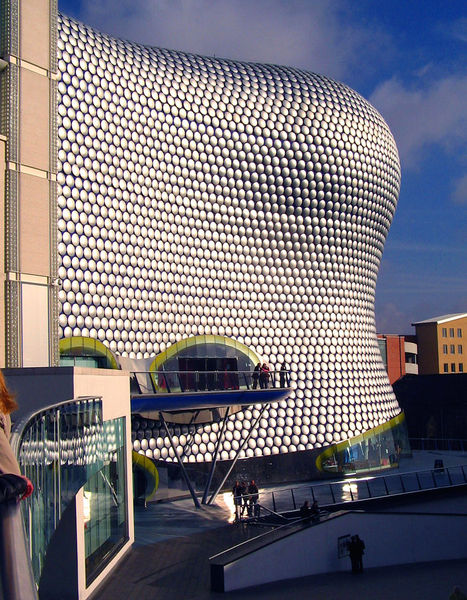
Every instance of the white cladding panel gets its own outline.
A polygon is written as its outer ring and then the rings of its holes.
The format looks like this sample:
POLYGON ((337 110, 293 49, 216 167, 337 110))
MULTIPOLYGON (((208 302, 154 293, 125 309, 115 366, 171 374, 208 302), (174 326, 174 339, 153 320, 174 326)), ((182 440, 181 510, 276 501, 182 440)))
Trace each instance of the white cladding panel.
MULTIPOLYGON (((162 352, 175 342, 193 335, 214 334, 232 337, 249 346, 275 369, 285 358, 290 368, 294 393, 288 401, 269 408, 242 455, 260 456, 321 447, 362 433, 400 413, 381 360, 375 336, 374 293, 381 254, 398 199, 400 171, 397 149, 387 125, 373 107, 350 88, 324 77, 292 68, 235 62, 142 46, 108 37, 65 17, 60 17, 58 47, 59 69, 59 243, 61 291, 60 337, 81 335, 99 339, 118 355, 141 359, 162 352)), ((253 407, 230 418, 220 458, 233 457, 257 412, 253 407)), ((193 442, 191 460, 210 460, 217 432, 215 423, 193 442)), ((156 429, 136 444, 155 457, 170 458, 174 454, 156 429)), ((186 432, 174 432, 180 445, 186 432)))

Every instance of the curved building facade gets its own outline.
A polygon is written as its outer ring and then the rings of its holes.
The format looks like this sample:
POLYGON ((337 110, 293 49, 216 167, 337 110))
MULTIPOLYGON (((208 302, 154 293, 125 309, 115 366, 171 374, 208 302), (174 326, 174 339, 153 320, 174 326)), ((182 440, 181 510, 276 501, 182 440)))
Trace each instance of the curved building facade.
MULTIPOLYGON (((60 337, 95 337, 117 355, 142 359, 156 356, 182 340, 196 336, 223 336, 238 341, 275 368, 285 360, 291 372, 291 398, 267 409, 241 456, 258 457, 315 449, 335 444, 384 425, 400 413, 377 347, 374 314, 374 294, 380 259, 399 193, 400 169, 396 144, 384 120, 368 102, 345 85, 299 69, 208 58, 116 40, 61 15, 58 30, 58 208, 60 300, 60 337)), ((232 458, 259 412, 253 407, 231 416, 219 457, 232 458)), ((211 422, 198 431, 190 461, 210 461, 219 426, 211 422)), ((145 442, 153 458, 174 458, 172 448, 145 442)), ((175 430, 175 443, 183 446, 187 432, 175 430)), ((145 436, 157 439, 158 424, 145 436)))

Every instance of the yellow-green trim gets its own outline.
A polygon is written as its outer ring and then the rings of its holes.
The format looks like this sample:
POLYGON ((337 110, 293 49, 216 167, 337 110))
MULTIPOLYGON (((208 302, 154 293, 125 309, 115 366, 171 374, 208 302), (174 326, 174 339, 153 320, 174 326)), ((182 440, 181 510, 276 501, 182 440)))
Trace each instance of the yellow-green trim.
POLYGON ((150 492, 145 495, 145 500, 150 501, 154 500, 159 484, 159 475, 158 470, 153 461, 145 455, 132 450, 132 459, 133 463, 140 467, 144 471, 149 474, 152 479, 154 484, 150 492))
POLYGON ((222 344, 237 349, 250 358, 255 365, 260 361, 257 355, 247 346, 233 339, 218 335, 200 335, 182 339, 169 347, 167 350, 156 356, 154 360, 151 364, 149 370, 153 372, 156 372, 160 366, 182 350, 192 346, 203 344, 222 344))
POLYGON ((76 336, 59 340, 59 348, 60 356, 64 355, 73 356, 73 355, 78 356, 77 350, 82 350, 86 351, 92 355, 106 358, 109 369, 119 369, 116 357, 103 343, 96 339, 80 336, 76 336))
POLYGON ((381 434, 402 424, 405 420, 405 415, 402 411, 400 414, 388 421, 374 428, 359 435, 330 446, 325 449, 316 459, 316 467, 320 472, 324 472, 325 470, 322 465, 323 461, 329 458, 333 455, 348 448, 349 444, 352 445, 358 444, 375 435, 381 434))

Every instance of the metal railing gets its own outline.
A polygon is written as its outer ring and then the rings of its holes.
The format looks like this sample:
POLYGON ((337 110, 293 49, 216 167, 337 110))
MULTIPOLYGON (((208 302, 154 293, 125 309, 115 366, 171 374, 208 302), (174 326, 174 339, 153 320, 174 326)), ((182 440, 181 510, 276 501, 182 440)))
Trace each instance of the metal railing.
POLYGON ((83 397, 47 406, 26 415, 12 428, 11 445, 17 457, 22 472, 30 479, 34 486, 34 493, 22 502, 25 530, 35 581, 39 582, 49 543, 65 509, 86 480, 87 468, 93 459, 85 442, 102 429, 102 403, 100 397, 83 397), (70 468, 74 465, 79 465, 76 469, 70 468))
POLYGON ((467 452, 467 439, 454 439, 432 438, 410 438, 409 440, 412 450, 428 450, 451 451, 458 451, 467 452))
POLYGON ((155 372, 141 371, 130 371, 132 390, 140 394, 197 392, 235 390, 247 390, 290 387, 290 375, 288 371, 269 371, 267 376, 256 375, 256 373, 251 371, 218 370, 210 371, 168 371, 163 370, 155 372))
POLYGON ((445 467, 441 464, 435 468, 427 470, 405 473, 355 479, 349 479, 339 482, 326 483, 310 486, 302 486, 272 491, 262 491, 260 495, 261 505, 279 513, 296 510, 307 500, 317 501, 320 507, 371 499, 413 492, 426 491, 443 487, 450 487, 467 483, 467 464, 453 467, 445 467))

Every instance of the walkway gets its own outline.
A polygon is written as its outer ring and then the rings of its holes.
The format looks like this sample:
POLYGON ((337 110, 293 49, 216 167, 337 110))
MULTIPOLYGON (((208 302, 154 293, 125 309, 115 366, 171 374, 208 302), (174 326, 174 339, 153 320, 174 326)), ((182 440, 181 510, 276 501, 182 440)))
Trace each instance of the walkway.
MULTIPOLYGON (((100 600, 209 600, 215 599, 234 600, 282 600, 292 593, 311 600, 358 600, 375 597, 379 600, 411 600, 416 599, 447 600, 455 584, 467 592, 467 560, 409 565, 372 569, 358 577, 346 572, 316 576, 223 594, 210 592, 209 557, 250 537, 254 537, 265 530, 257 525, 226 524, 231 517, 230 494, 219 496, 216 505, 197 510, 190 499, 167 503, 152 504, 146 510, 138 506, 135 512, 136 544, 111 577, 94 596, 100 600)), ((465 463, 465 456, 417 452, 411 465, 404 465, 404 471, 432 466, 434 457, 443 459, 446 465, 465 463)), ((309 555, 312 561, 313 549, 309 555)))
MULTIPOLYGON (((361 600, 367 598, 376 598, 380 600, 412 600, 416 599, 447 600, 454 585, 459 585, 463 590, 467 590, 467 560, 409 565, 368 570, 361 575, 355 576, 348 572, 316 576, 223 594, 210 592, 210 579, 208 558, 220 550, 246 539, 241 525, 231 525, 153 544, 149 546, 136 546, 117 570, 109 582, 95 596, 101 600, 210 600, 214 599, 235 600, 281 600, 293 594, 308 600, 361 600)), ((250 527, 250 533, 257 534, 258 528, 250 527)))

